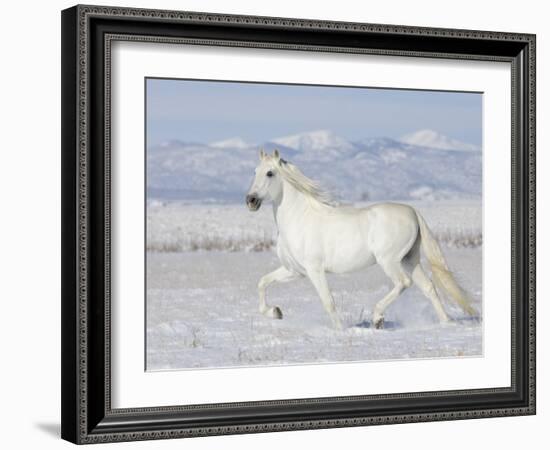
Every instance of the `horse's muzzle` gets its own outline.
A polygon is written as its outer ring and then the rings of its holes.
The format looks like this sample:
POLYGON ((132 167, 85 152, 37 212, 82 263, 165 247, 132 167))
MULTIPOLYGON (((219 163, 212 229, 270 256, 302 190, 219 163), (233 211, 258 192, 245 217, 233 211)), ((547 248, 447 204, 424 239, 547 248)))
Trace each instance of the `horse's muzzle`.
POLYGON ((246 204, 250 211, 256 211, 260 208, 262 201, 259 197, 254 194, 252 194, 246 196, 246 204))

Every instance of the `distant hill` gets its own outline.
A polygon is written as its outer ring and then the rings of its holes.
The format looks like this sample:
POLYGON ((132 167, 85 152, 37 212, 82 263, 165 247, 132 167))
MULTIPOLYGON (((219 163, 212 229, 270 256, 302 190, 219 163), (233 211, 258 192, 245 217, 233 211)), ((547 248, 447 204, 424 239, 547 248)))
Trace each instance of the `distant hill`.
POLYGON ((147 186, 149 198, 174 199, 202 202, 240 202, 249 188, 258 159, 258 152, 260 148, 270 151, 277 147, 284 158, 295 164, 308 176, 319 181, 338 198, 345 201, 384 200, 471 198, 480 198, 482 185, 482 153, 478 147, 452 139, 430 130, 422 130, 397 140, 382 137, 350 142, 328 130, 321 130, 268 139, 261 144, 253 144, 237 137, 209 144, 170 141, 149 148, 147 154, 147 186))

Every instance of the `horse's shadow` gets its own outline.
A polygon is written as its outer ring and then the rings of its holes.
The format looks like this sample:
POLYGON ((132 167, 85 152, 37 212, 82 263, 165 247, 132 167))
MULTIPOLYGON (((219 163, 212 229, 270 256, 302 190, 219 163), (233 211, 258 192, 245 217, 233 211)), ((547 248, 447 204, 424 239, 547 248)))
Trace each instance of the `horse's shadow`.
MULTIPOLYGON (((402 324, 398 321, 384 320, 384 324, 382 329, 380 330, 392 330, 400 328, 402 328, 402 324)), ((352 325, 351 327, 354 328, 369 329, 378 330, 374 326, 373 322, 369 320, 364 320, 360 322, 352 325)))
POLYGON ((457 317, 452 320, 457 324, 464 325, 480 325, 482 322, 482 317, 474 316, 464 316, 460 317, 457 317))

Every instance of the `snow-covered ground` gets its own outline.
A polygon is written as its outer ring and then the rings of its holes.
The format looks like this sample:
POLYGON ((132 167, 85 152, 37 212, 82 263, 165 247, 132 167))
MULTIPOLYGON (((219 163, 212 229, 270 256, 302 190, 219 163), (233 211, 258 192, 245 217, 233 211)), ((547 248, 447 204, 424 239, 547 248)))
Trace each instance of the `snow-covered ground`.
MULTIPOLYGON (((249 253, 241 252, 199 252, 195 253, 149 253, 148 258, 147 315, 147 370, 286 364, 469 356, 482 354, 482 326, 480 322, 467 319, 460 310, 447 303, 447 309, 456 320, 452 325, 440 326, 431 306, 416 287, 410 287, 386 312, 386 330, 371 329, 370 319, 374 305, 390 288, 389 282, 378 267, 354 274, 328 277, 344 326, 343 331, 334 331, 312 286, 306 279, 271 287, 268 291, 268 301, 279 306, 283 312, 283 320, 266 318, 259 314, 256 286, 260 276, 278 266, 277 258, 270 252, 249 253)), ((481 311, 481 253, 479 249, 456 249, 446 252, 449 263, 456 271, 463 284, 472 294, 476 308, 481 311)))
MULTIPOLYGON (((243 205, 187 205, 182 203, 150 202, 147 213, 147 370, 156 370, 381 360, 409 358, 462 357, 482 355, 482 322, 465 318, 459 309, 448 303, 445 307, 456 320, 449 325, 440 326, 430 303, 415 286, 405 291, 386 312, 386 330, 373 330, 370 323, 374 305, 390 288, 390 282, 377 266, 354 274, 328 276, 344 327, 342 331, 334 331, 314 289, 306 279, 268 288, 268 303, 282 307, 283 321, 264 317, 258 313, 257 282, 262 275, 279 266, 272 247, 274 227, 271 209, 268 205, 255 214, 247 211, 243 205)), ((481 312, 482 234, 480 202, 415 203, 442 243, 449 265, 473 299, 476 309, 481 312)))

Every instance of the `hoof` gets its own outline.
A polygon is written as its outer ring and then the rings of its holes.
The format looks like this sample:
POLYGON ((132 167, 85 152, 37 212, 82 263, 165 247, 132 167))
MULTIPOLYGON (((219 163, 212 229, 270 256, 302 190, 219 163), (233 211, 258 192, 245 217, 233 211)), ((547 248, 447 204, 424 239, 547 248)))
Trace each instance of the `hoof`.
POLYGON ((384 318, 382 317, 374 321, 374 328, 377 329, 384 329, 384 318))
POLYGON ((277 306, 276 306, 269 309, 266 314, 269 317, 276 319, 282 319, 283 317, 283 315, 281 309, 277 306))
POLYGON ((282 319, 283 317, 283 316, 282 312, 280 308, 276 306, 276 307, 273 308, 272 313, 272 317, 276 319, 282 319))

